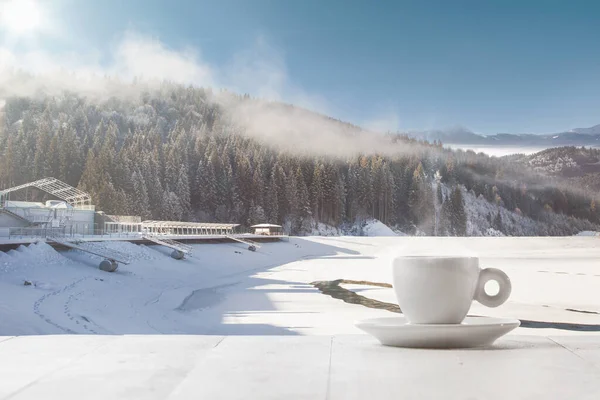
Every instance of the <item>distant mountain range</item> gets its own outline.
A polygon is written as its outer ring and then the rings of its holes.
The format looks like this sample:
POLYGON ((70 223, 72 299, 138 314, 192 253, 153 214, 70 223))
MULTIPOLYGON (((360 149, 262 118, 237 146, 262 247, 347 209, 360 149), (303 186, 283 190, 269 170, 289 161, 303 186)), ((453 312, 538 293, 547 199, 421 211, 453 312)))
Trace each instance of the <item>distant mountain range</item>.
POLYGON ((477 134, 465 128, 455 128, 444 130, 416 131, 404 132, 408 135, 413 138, 426 140, 432 142, 435 140, 440 141, 444 144, 465 145, 500 146, 539 147, 578 146, 600 146, 600 124, 587 128, 578 128, 565 132, 550 134, 518 134, 500 133, 492 135, 485 135, 477 134))

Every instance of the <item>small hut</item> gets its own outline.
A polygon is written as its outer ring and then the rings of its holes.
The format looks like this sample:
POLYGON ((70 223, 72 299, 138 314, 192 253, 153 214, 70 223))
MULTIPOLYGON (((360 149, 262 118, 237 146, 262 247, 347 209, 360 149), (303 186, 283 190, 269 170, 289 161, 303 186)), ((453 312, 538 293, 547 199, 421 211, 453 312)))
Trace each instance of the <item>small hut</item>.
POLYGON ((258 235, 262 235, 273 236, 283 235, 283 229, 281 225, 269 224, 264 223, 266 224, 259 224, 251 226, 252 229, 254 229, 254 234, 258 235))

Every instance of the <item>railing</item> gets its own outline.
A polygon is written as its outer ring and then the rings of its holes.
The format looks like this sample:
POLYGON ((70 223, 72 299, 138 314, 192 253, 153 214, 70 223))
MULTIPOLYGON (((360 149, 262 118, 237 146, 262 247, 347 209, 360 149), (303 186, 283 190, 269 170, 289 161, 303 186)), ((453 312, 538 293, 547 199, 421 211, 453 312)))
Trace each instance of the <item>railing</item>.
POLYGON ((129 254, 107 247, 106 243, 96 242, 87 242, 79 241, 73 238, 69 238, 54 236, 56 237, 49 237, 48 240, 57 243, 66 247, 82 251, 102 257, 112 261, 116 261, 124 264, 128 264, 131 262, 131 258, 129 254))
POLYGON ((0 238, 13 239, 44 239, 50 237, 79 238, 91 238, 95 237, 104 238, 141 238, 141 233, 107 233, 97 229, 92 228, 88 229, 76 229, 76 227, 50 227, 44 226, 42 227, 22 227, 0 228, 0 238))
MULTIPOLYGON (((104 239, 117 239, 121 238, 126 239, 140 239, 149 233, 135 232, 107 232, 94 226, 86 228, 79 226, 62 227, 41 226, 37 227, 22 227, 0 228, 0 238, 7 239, 44 239, 50 237, 54 237, 91 239, 95 238, 104 239)), ((187 235, 183 234, 172 234, 153 235, 160 239, 167 237, 173 238, 184 237, 220 236, 225 237, 230 236, 251 242, 243 236, 247 235, 251 237, 256 236, 254 233, 246 232, 237 232, 228 234, 224 233, 187 235)), ((271 235, 273 236, 264 235, 265 238, 272 237, 285 238, 287 235, 271 235)))
POLYGON ((161 245, 174 249, 186 254, 191 255, 193 249, 192 246, 170 239, 150 234, 146 234, 141 237, 155 243, 161 245))
POLYGON ((7 231, 7 238, 10 239, 33 238, 44 238, 57 235, 61 236, 65 236, 65 228, 63 227, 54 228, 48 227, 25 227, 23 228, 8 228, 5 230, 0 230, 0 234, 7 231))

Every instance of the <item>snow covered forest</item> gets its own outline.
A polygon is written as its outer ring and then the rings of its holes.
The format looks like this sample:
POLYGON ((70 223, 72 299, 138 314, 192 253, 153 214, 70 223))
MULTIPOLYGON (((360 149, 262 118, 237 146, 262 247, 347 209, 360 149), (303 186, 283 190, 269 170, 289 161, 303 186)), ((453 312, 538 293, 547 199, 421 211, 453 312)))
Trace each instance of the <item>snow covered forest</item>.
POLYGON ((138 215, 145 219, 234 222, 249 225, 262 222, 281 223, 292 234, 310 233, 318 222, 338 228, 374 218, 395 229, 410 234, 443 235, 561 235, 599 229, 600 215, 594 193, 579 188, 571 190, 560 178, 544 176, 517 163, 470 152, 447 150, 439 143, 420 142, 402 135, 369 133, 378 146, 369 147, 362 130, 358 127, 282 103, 267 102, 225 92, 215 93, 207 89, 163 83, 159 86, 101 99, 70 93, 51 96, 6 98, 0 120, 0 188, 52 176, 90 192, 97 208, 109 214, 138 215), (230 112, 245 105, 253 105, 243 114, 230 112), (346 152, 339 149, 354 141, 361 150, 348 146, 346 152), (322 140, 333 130, 338 136, 329 141, 322 140), (263 118, 265 110, 278 118, 263 118), (318 151, 302 145, 316 143, 318 151))

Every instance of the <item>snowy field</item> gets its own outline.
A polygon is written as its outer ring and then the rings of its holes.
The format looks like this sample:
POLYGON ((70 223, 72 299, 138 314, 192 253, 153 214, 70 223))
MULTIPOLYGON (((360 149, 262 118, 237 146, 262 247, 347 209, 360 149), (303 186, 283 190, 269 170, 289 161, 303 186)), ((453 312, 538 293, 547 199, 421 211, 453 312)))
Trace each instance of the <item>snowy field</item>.
MULTIPOLYGON (((470 314, 513 317, 540 322, 536 328, 520 328, 515 332, 523 334, 582 334, 600 331, 600 240, 596 237, 542 238, 443 238, 383 237, 322 237, 290 238, 289 242, 267 243, 254 253, 241 244, 194 244, 194 257, 180 261, 171 259, 167 248, 120 242, 109 243, 110 247, 130 253, 133 261, 130 265, 123 265, 113 274, 97 270, 99 258, 75 251, 56 251, 46 244, 37 244, 0 254, 0 335, 66 334, 163 334, 254 335, 321 335, 362 333, 352 325, 356 319, 398 315, 387 311, 344 302, 321 293, 310 282, 341 279, 385 283, 390 283, 390 257, 407 249, 439 253, 475 253, 482 257, 482 265, 505 269, 513 283, 513 293, 507 304, 495 309, 489 309, 474 303, 470 314)), ((363 296, 386 302, 395 302, 392 289, 366 285, 342 285, 363 296)))

